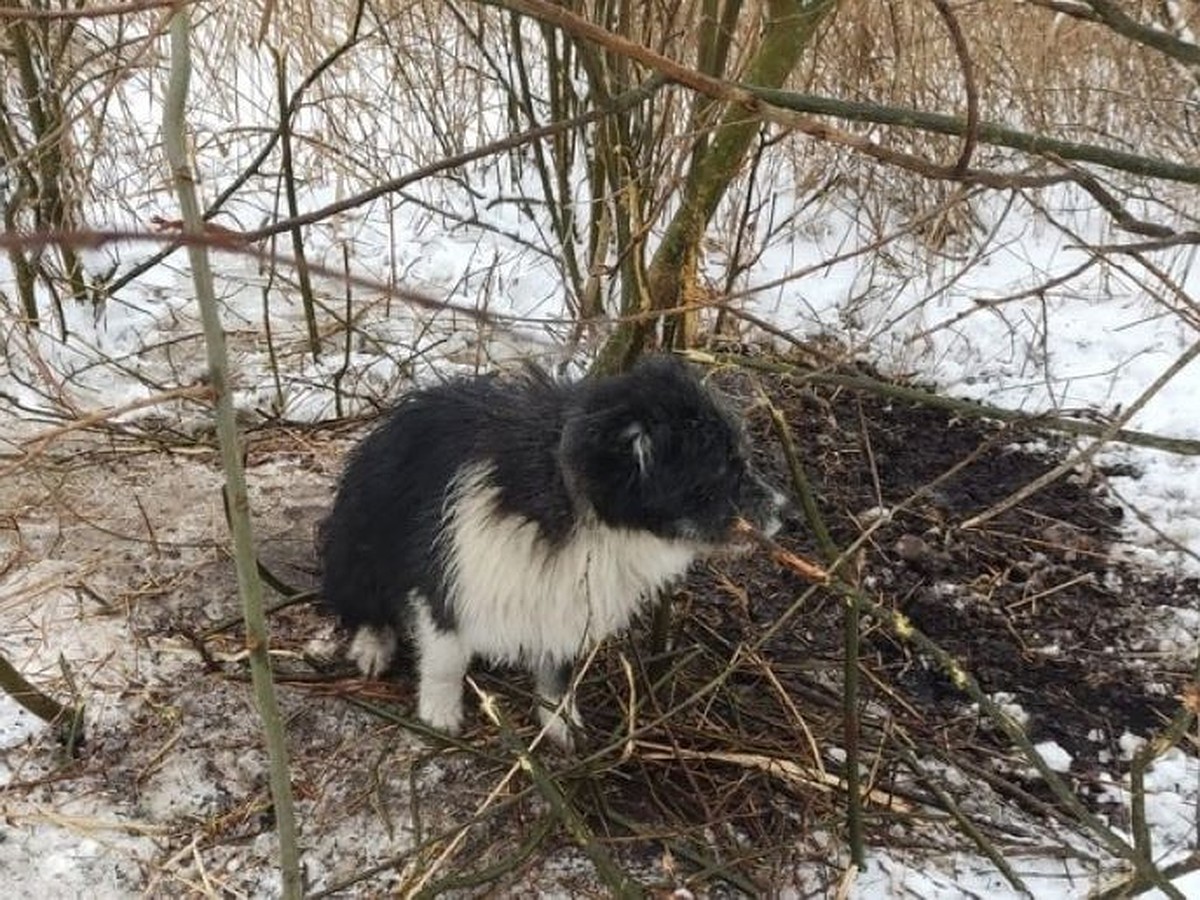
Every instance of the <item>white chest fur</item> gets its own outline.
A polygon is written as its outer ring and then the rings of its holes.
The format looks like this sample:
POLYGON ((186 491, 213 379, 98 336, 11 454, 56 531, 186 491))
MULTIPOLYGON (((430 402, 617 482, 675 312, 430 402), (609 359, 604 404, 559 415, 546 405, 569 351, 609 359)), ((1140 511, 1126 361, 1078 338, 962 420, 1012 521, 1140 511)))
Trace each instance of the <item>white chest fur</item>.
POLYGON ((610 528, 594 521, 581 523, 563 544, 552 548, 532 521, 499 511, 498 492, 485 466, 464 471, 458 478, 447 508, 443 546, 450 584, 449 599, 458 622, 457 633, 470 652, 507 662, 572 659, 591 641, 597 641, 624 627, 660 586, 683 573, 698 554, 692 543, 664 539, 643 531, 610 528))

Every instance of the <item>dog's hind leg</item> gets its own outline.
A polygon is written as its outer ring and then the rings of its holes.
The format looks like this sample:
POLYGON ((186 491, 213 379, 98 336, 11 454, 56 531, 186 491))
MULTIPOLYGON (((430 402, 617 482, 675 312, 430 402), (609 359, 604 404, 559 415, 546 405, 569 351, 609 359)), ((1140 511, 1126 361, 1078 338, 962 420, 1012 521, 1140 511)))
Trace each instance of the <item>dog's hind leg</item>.
POLYGON ((433 621, 428 609, 422 604, 416 613, 415 638, 419 657, 418 716, 427 724, 450 735, 461 731, 463 720, 463 684, 472 655, 454 631, 441 629, 433 621))
POLYGON ((539 704, 538 713, 547 737, 564 748, 571 749, 574 745, 572 727, 581 727, 582 723, 575 702, 574 694, 569 692, 574 663, 543 660, 534 671, 536 688, 539 704))
POLYGON ((379 677, 391 666, 397 647, 397 637, 394 629, 388 626, 375 626, 365 625, 358 628, 347 654, 355 663, 362 674, 372 678, 379 677))

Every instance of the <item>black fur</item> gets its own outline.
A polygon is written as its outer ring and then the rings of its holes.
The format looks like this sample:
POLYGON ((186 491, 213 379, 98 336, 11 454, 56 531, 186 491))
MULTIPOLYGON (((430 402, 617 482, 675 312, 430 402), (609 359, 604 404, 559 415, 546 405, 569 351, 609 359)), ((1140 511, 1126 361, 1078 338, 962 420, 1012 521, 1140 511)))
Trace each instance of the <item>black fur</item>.
POLYGON ((403 397, 385 420, 352 452, 342 477, 332 513, 323 526, 322 597, 346 626, 397 624, 398 607, 414 588, 430 601, 435 622, 445 628, 453 628, 454 613, 446 604, 444 574, 436 553, 450 487, 456 474, 468 463, 492 462, 507 511, 533 520, 550 543, 564 540, 575 518, 556 457, 568 400, 576 391, 575 386, 554 384, 543 372, 531 369, 521 377, 508 382, 496 376, 457 380, 413 392, 403 397))

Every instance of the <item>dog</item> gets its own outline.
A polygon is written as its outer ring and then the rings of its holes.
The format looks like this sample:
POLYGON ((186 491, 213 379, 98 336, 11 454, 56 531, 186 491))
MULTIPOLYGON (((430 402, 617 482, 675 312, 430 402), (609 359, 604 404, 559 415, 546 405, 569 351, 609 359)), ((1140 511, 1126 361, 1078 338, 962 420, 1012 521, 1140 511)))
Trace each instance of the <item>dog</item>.
POLYGON ((418 716, 432 728, 455 734, 463 727, 463 681, 473 657, 526 667, 534 676, 542 725, 549 738, 568 748, 580 718, 568 691, 575 659, 590 645, 620 630, 669 583, 683 574, 697 558, 732 547, 739 516, 769 535, 778 531, 788 499, 754 470, 742 422, 683 362, 671 356, 651 356, 624 374, 563 383, 532 367, 518 376, 465 378, 410 392, 350 454, 321 537, 323 600, 354 635, 348 654, 366 677, 380 676, 392 664, 401 636, 411 637, 418 658, 418 716))

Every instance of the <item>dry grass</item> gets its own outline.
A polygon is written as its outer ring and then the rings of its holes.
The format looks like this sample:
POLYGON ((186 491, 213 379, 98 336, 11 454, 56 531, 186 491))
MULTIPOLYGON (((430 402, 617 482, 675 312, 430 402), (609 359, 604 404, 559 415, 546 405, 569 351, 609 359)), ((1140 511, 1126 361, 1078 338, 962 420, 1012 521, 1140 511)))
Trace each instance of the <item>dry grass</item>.
MULTIPOLYGON (((1184 109, 1196 83, 1162 54, 1134 44, 1099 25, 1078 21, 1026 2, 999 2, 964 2, 953 6, 970 50, 983 118, 1007 123, 1015 127, 1145 151, 1192 147, 1195 134, 1184 109)), ((947 31, 932 2, 846 0, 803 82, 806 88, 836 96, 959 113, 964 103, 962 73, 947 31)), ((1162 25, 1160 4, 1136 3, 1142 20, 1162 25)), ((1191 22, 1176 23, 1182 28, 1195 23, 1199 13, 1190 7, 1191 22)))

